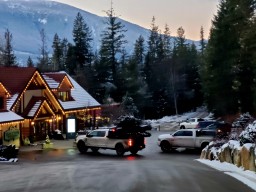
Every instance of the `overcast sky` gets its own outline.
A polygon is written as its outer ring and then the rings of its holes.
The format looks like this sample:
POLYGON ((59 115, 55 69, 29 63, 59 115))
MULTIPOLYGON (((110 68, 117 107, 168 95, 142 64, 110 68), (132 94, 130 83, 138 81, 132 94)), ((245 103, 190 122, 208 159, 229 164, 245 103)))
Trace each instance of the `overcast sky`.
MULTIPOLYGON (((113 0, 113 7, 116 15, 123 19, 128 21, 142 26, 146 28, 150 28, 151 23, 153 15, 156 19, 156 25, 163 31, 165 24, 166 24, 170 27, 172 37, 177 35, 176 31, 179 27, 183 27, 185 31, 185 36, 187 39, 200 40, 200 29, 202 25, 205 30, 205 38, 208 38, 209 32, 210 27, 211 29, 211 21, 213 17, 217 12, 217 7, 219 0, 113 0)), ((109 10, 111 6, 111 0, 54 0, 56 1, 64 3, 71 5, 100 16, 106 16, 105 11, 109 10)))

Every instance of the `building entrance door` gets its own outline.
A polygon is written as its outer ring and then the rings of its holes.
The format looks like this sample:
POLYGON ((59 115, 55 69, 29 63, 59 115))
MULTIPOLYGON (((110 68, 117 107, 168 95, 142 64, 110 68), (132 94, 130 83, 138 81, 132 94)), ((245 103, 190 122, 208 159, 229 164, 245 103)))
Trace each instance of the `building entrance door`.
POLYGON ((44 120, 45 121, 39 121, 35 122, 35 133, 36 139, 37 141, 41 140, 45 140, 48 133, 49 133, 50 129, 50 123, 48 121, 44 120))

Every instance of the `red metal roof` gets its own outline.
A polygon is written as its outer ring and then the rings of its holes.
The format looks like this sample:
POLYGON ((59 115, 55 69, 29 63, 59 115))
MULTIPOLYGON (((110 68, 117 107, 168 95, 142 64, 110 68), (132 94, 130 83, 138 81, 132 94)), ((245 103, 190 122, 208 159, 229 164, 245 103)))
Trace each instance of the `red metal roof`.
POLYGON ((23 91, 35 72, 37 71, 37 69, 33 67, 0 67, 0 80, 6 88, 11 94, 20 93, 23 91))

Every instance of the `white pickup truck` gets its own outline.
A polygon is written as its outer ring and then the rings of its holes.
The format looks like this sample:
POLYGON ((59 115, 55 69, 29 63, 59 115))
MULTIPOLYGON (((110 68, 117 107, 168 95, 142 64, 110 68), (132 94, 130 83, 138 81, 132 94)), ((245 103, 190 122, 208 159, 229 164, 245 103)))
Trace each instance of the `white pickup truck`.
POLYGON ((125 152, 129 151, 133 154, 135 154, 140 150, 144 149, 145 147, 145 137, 151 136, 150 135, 150 134, 146 132, 142 133, 138 133, 134 134, 130 133, 126 133, 121 130, 121 131, 116 128, 107 128, 103 129, 97 129, 92 131, 85 135, 79 135, 76 139, 76 143, 77 147, 81 154, 82 153, 86 153, 89 147, 93 152, 97 152, 100 149, 109 149, 116 150, 117 155, 119 156, 123 156, 125 152))
POLYGON ((179 125, 180 129, 181 129, 196 128, 197 124, 201 121, 205 121, 204 120, 203 118, 191 118, 185 121, 180 123, 179 125))
POLYGON ((183 130, 178 130, 175 132, 171 134, 165 134, 159 135, 158 140, 158 144, 163 152, 168 152, 174 149, 179 148, 201 149, 205 148, 214 138, 217 132, 213 131, 206 130, 188 129, 181 129, 183 130))

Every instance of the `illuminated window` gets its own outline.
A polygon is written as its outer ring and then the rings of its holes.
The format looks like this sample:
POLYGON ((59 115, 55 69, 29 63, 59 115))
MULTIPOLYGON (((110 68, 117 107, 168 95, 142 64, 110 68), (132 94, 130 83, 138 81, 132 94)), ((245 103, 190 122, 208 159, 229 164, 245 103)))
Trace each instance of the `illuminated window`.
POLYGON ((69 92, 58 92, 58 98, 62 100, 63 101, 69 101, 69 92))

